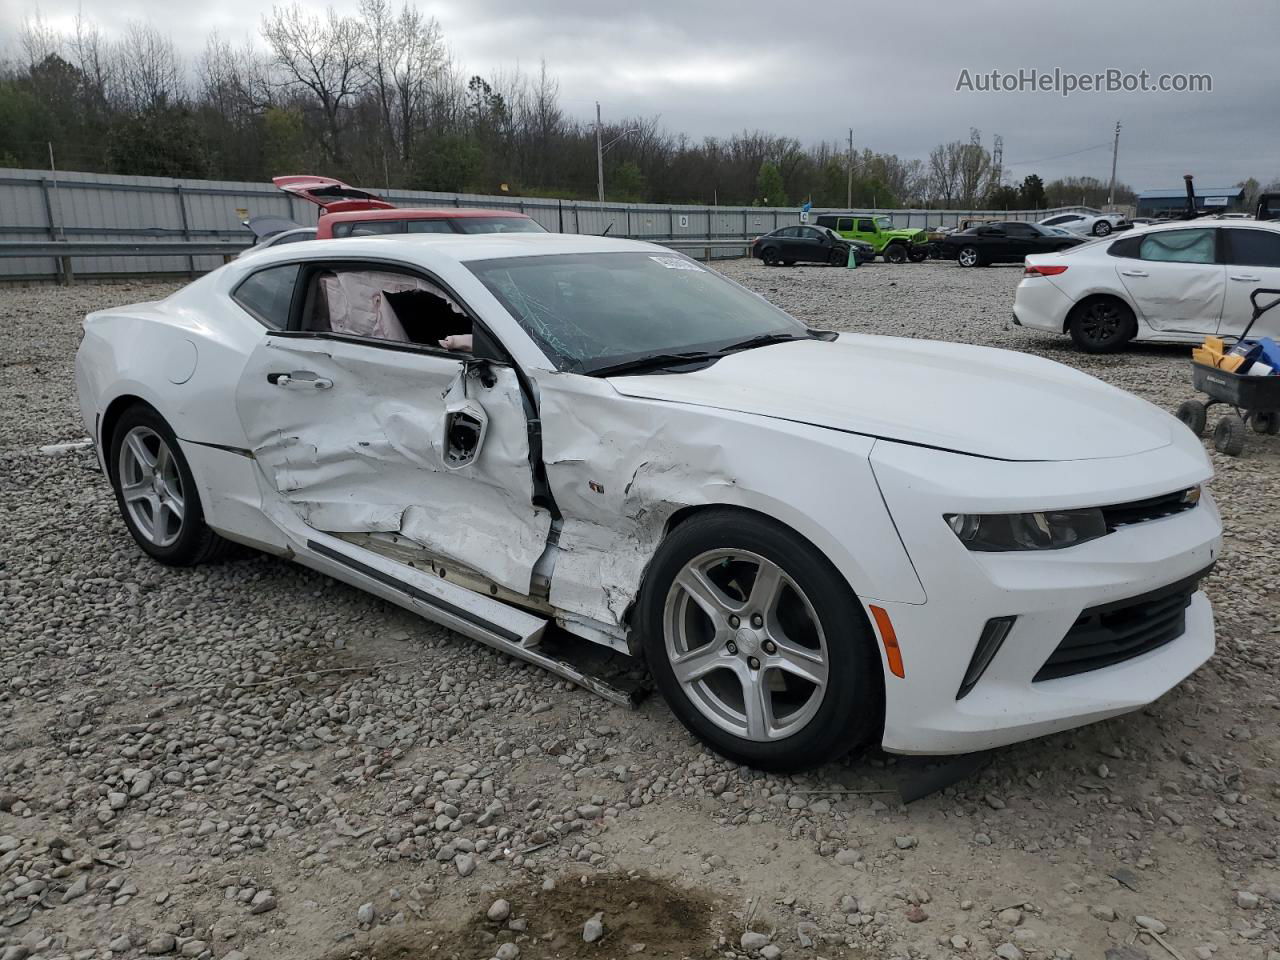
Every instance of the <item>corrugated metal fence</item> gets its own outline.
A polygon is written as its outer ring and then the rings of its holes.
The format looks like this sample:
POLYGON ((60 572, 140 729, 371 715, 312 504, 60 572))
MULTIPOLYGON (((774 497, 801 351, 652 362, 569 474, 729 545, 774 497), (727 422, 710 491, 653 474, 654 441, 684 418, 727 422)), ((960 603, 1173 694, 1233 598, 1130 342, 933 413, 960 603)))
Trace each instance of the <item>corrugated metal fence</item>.
MULTIPOLYGON (((249 243, 250 235, 240 222, 249 215, 278 214, 310 226, 316 222, 318 207, 278 191, 271 183, 231 182, 7 169, 0 169, 0 241, 160 241, 193 240, 249 243)), ((399 206, 478 207, 515 210, 531 216, 551 232, 599 234, 654 240, 707 239, 746 239, 801 221, 796 208, 738 207, 612 203, 396 190, 384 192, 371 188, 399 206)), ((152 258, 104 257, 77 258, 76 273, 80 276, 205 272, 221 264, 220 257, 165 256, 152 258)), ((872 211, 892 218, 895 227, 953 226, 966 217, 997 216, 1006 219, 1037 219, 1058 211, 898 210, 872 211)), ((59 275, 59 261, 48 256, 0 258, 0 278, 54 279, 59 275)), ((720 255, 738 255, 741 250, 723 247, 720 255)))

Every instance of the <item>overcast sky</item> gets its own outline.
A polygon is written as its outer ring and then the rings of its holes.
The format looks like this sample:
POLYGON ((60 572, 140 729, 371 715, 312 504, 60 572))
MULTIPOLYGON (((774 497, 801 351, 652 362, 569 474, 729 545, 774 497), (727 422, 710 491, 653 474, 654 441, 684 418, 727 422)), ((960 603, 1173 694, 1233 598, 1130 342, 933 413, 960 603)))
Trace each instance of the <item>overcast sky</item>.
MULTIPOLYGON (((808 3, 762 3, 755 0, 626 0, 419 0, 419 7, 438 18, 454 58, 467 72, 485 74, 516 66, 535 71, 541 59, 558 78, 565 110, 586 119, 600 100, 607 119, 627 114, 660 115, 662 126, 695 138, 757 128, 810 141, 843 140, 852 125, 856 146, 921 158, 939 141, 966 137, 971 126, 981 130, 986 144, 1003 134, 1005 166, 1014 180, 1035 171, 1047 179, 1070 174, 1108 177, 1114 122, 1122 122, 1118 177, 1136 188, 1181 187, 1181 174, 1191 171, 1204 186, 1228 185, 1248 176, 1280 178, 1276 53, 1280 48, 1280 4, 1273 0, 1219 0, 1213 4, 1176 0, 1076 0, 1051 6, 998 0, 808 3), (1113 68, 1134 73, 1211 75, 1212 93, 1150 93, 956 92, 961 73, 1018 72, 1019 68, 1087 74, 1113 68)), ((216 0, 197 4, 157 0, 0 0, 0 46, 26 16, 38 11, 55 27, 69 27, 78 6, 110 33, 131 19, 150 19, 192 60, 213 28, 237 43, 255 34, 271 0, 216 0)), ((338 10, 355 12, 358 0, 337 0, 338 10)), ((304 6, 323 11, 323 0, 302 0, 304 6)))

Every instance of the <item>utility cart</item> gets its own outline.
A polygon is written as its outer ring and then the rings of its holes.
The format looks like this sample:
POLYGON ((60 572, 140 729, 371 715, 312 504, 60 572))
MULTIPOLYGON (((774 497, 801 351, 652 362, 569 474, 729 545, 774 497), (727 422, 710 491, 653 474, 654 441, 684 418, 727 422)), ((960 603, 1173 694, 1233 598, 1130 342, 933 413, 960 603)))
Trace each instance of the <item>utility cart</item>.
MULTIPOLYGON (((1220 419, 1214 429, 1213 438, 1215 449, 1227 455, 1238 456, 1244 449, 1246 438, 1246 423, 1255 433, 1274 435, 1280 432, 1280 374, 1260 376, 1232 372, 1192 361, 1193 387, 1208 397, 1207 401, 1193 399, 1184 401, 1177 409, 1176 416, 1199 437, 1205 433, 1209 406, 1223 403, 1234 411, 1220 419)), ((1253 309, 1250 321, 1237 339, 1237 343, 1246 340, 1253 326, 1262 315, 1280 304, 1280 289, 1258 288, 1250 296, 1253 309), (1271 301, 1261 306, 1258 301, 1259 295, 1273 296, 1271 301)))

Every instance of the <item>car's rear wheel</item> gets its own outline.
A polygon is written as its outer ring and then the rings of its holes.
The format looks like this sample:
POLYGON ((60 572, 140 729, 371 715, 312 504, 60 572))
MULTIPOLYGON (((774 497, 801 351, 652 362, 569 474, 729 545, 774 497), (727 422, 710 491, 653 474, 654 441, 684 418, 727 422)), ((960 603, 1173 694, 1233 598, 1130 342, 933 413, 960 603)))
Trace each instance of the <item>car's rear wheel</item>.
POLYGON ((189 566, 213 559, 224 552, 230 544, 207 526, 193 476, 172 429, 153 408, 139 404, 125 411, 116 423, 110 441, 108 461, 111 481, 122 517, 135 541, 151 557, 168 565, 189 566))
POLYGON ((885 250, 883 255, 886 262, 897 264, 906 263, 908 258, 908 253, 904 244, 898 243, 891 243, 885 250))
POLYGON ((980 251, 975 247, 970 245, 960 248, 957 255, 957 262, 959 266, 967 268, 979 266, 983 263, 980 251))
POLYGON ((762 251, 761 258, 765 265, 770 266, 777 266, 781 262, 777 248, 771 247, 767 247, 762 251))
POLYGON ((696 516, 677 526, 655 556, 639 599, 639 618, 646 656, 658 687, 681 722, 710 747, 734 761, 769 770, 797 770, 823 763, 876 736, 883 718, 881 669, 869 626, 849 586, 825 557, 787 528, 767 518, 732 509, 717 509, 696 516))
POLYGON ((1103 220, 1098 220, 1094 225, 1092 229, 1093 234, 1098 237, 1103 237, 1109 235, 1112 231, 1112 226, 1109 221, 1103 220))
POLYGON ((1122 349, 1136 333, 1136 319, 1128 305, 1113 297, 1100 296, 1084 300, 1073 309, 1067 323, 1068 331, 1073 341, 1080 350, 1089 353, 1107 353, 1122 349))

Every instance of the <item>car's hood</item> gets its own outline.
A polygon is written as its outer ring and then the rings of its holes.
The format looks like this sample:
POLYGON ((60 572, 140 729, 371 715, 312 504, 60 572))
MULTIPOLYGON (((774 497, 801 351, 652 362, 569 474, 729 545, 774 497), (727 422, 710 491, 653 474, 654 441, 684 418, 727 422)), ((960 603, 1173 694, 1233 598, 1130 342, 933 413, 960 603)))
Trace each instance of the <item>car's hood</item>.
POLYGON ((609 382, 623 395, 738 411, 997 459, 1027 461, 1059 461, 1126 456, 1169 445, 1176 420, 1147 402, 1064 365, 1016 352, 933 341, 846 334, 833 341, 795 341, 735 353, 694 372, 613 377, 609 382))

